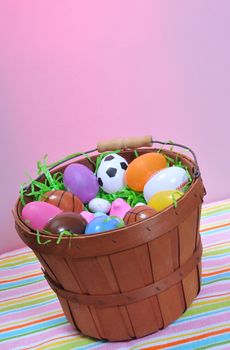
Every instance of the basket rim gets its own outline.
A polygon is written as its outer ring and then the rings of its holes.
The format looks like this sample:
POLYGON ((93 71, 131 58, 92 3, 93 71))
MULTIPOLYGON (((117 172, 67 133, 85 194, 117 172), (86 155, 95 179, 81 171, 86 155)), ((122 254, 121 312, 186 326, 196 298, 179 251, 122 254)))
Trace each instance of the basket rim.
MULTIPOLYGON (((153 220, 153 218, 157 219, 160 216, 166 212, 172 211, 173 208, 176 213, 176 208, 174 208, 172 204, 166 208, 153 216, 140 221, 132 223, 126 226, 102 232, 89 235, 81 234, 77 236, 63 236, 62 239, 66 241, 73 240, 83 240, 92 239, 96 237, 106 237, 111 235, 115 232, 122 232, 130 228, 135 228, 139 226, 143 223, 147 224, 148 222, 153 220)), ((24 223, 19 213, 20 197, 18 197, 13 210, 13 214, 15 221, 21 228, 25 232, 28 234, 36 237, 37 233, 24 223)), ((183 203, 191 193, 195 185, 202 178, 199 176, 193 180, 188 191, 177 201, 178 205, 183 205, 183 203)), ((179 152, 168 150, 163 149, 162 152, 169 153, 172 155, 178 155, 183 159, 187 160, 193 166, 195 165, 194 161, 189 157, 179 152)), ((53 239, 57 240, 58 236, 54 234, 50 235, 46 233, 42 230, 39 230, 41 237, 45 239, 53 239)), ((60 166, 51 172, 57 172, 69 165, 73 163, 77 163, 85 158, 80 157, 77 161, 69 163, 65 166, 60 166)), ((137 149, 137 151, 155 151, 159 148, 145 147, 146 148, 137 149)), ((125 150, 120 152, 127 152, 131 153, 134 150, 125 150)))

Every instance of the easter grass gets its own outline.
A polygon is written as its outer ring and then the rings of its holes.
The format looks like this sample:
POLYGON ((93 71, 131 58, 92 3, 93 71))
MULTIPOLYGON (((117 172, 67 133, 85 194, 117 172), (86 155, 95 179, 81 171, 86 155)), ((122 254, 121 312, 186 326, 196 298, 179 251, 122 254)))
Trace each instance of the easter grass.
MULTIPOLYGON (((95 167, 95 173, 96 173, 104 157, 112 153, 120 153, 120 149, 112 152, 105 152, 99 155, 96 159, 96 164, 91 158, 91 157, 84 153, 78 153, 70 155, 59 161, 49 165, 47 163, 47 155, 44 156, 42 161, 37 161, 37 174, 39 175, 44 174, 45 178, 43 183, 35 179, 32 179, 29 175, 29 183, 23 183, 20 187, 20 199, 23 206, 26 204, 26 197, 32 197, 32 200, 39 201, 45 193, 54 190, 66 190, 63 181, 63 173, 58 172, 51 174, 50 169, 66 161, 80 155, 85 156, 95 167)), ((96 197, 108 200, 111 204, 116 198, 122 198, 132 207, 141 202, 146 204, 143 193, 137 192, 127 187, 124 188, 124 189, 113 194, 106 193, 100 188, 96 197)), ((180 190, 184 193, 188 190, 192 182, 192 177, 189 172, 188 167, 183 164, 177 154, 175 159, 163 154, 167 162, 167 167, 174 165, 183 168, 186 172, 189 180, 185 186, 180 190)), ((57 244, 59 244, 64 236, 68 236, 73 237, 74 235, 67 231, 62 231, 57 238, 57 244)), ((41 241, 40 231, 37 229, 37 244, 49 244, 52 240, 41 241)), ((177 201, 173 195, 173 204, 176 209, 177 206, 177 201)), ((157 151, 159 153, 163 153, 163 147, 157 151)), ((134 150, 135 157, 138 157, 138 152, 134 150)), ((88 210, 88 206, 85 204, 85 210, 88 210)), ((71 244, 71 238, 68 243, 71 244)), ((45 233, 50 234, 49 232, 45 231, 45 233)))
MULTIPOLYGON (((26 197, 30 197, 34 201, 39 201, 44 195, 46 193, 53 190, 66 190, 63 181, 63 175, 61 172, 57 172, 51 175, 50 169, 66 160, 72 159, 75 156, 82 155, 86 157, 95 167, 95 173, 96 173, 100 164, 104 157, 112 153, 120 153, 120 150, 117 150, 113 152, 105 152, 99 155, 96 160, 96 163, 87 155, 83 153, 78 153, 66 157, 62 160, 49 165, 47 163, 47 155, 43 156, 43 160, 39 160, 37 163, 37 174, 39 177, 42 173, 45 177, 45 178, 43 183, 35 179, 35 180, 28 176, 29 178, 28 183, 21 184, 20 189, 20 199, 23 206, 27 205, 26 204, 26 197)), ((118 198, 122 198, 127 201, 130 206, 134 206, 139 202, 147 203, 146 202, 142 194, 134 191, 127 187, 120 191, 114 194, 107 194, 100 188, 98 193, 97 198, 107 199, 110 203, 118 198)), ((64 236, 68 236, 72 237, 78 235, 74 235, 68 231, 64 231, 59 234, 56 244, 59 244, 64 236)), ((41 232, 38 230, 36 230, 38 244, 48 244, 52 241, 48 239, 42 242, 41 237, 41 232)), ((137 151, 134 151, 135 156, 138 157, 137 151)), ((88 206, 85 204, 85 210, 88 210, 88 206)), ((42 230, 47 234, 50 234, 50 232, 42 230)), ((69 243, 72 242, 70 238, 69 243)))
MULTIPOLYGON (((78 234, 74 234, 66 230, 60 232, 57 238, 56 243, 56 244, 60 244, 61 241, 64 236, 68 236, 70 238, 68 242, 70 249, 71 243, 71 238, 79 236, 78 234)), ((41 240, 41 232, 38 230, 36 230, 36 239, 38 244, 40 245, 49 244, 51 241, 51 239, 48 239, 44 241, 41 240)), ((48 235, 52 235, 53 238, 53 234, 46 230, 43 230, 43 233, 46 233, 48 235)))

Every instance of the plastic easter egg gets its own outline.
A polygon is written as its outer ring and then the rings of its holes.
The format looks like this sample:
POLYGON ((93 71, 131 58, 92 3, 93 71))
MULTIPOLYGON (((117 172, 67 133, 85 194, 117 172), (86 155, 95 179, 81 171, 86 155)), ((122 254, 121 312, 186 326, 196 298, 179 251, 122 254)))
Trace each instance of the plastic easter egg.
POLYGON ((128 211, 131 209, 131 206, 121 198, 118 198, 112 202, 110 213, 110 216, 115 216, 119 217, 123 219, 123 218, 127 212, 128 211))
POLYGON ((166 167, 167 163, 165 158, 162 154, 154 152, 150 152, 152 153, 147 153, 140 156, 134 159, 128 166, 126 173, 126 180, 128 187, 136 191, 142 192, 145 185, 152 175, 158 171, 166 167))
POLYGON ((41 197, 41 201, 43 201, 54 205, 58 207, 62 210, 66 212, 74 212, 79 213, 84 210, 84 206, 80 199, 72 193, 67 191, 58 190, 54 190, 52 191, 47 192, 41 197))
POLYGON ((154 194, 151 198, 148 203, 148 206, 156 210, 156 211, 160 211, 166 208, 182 197, 184 193, 180 191, 176 190, 168 190, 164 191, 161 191, 154 194))
POLYGON ((153 216, 157 214, 157 211, 153 209, 148 206, 144 205, 140 206, 138 206, 133 208, 127 212, 124 218, 124 223, 127 225, 133 223, 138 222, 153 216))
POLYGON ((64 183, 66 189, 71 192, 75 195, 80 198, 83 203, 88 203, 91 199, 95 198, 98 192, 99 187, 96 176, 94 174, 90 169, 85 166, 81 164, 71 164, 65 168, 63 179, 64 183))
POLYGON ((91 234, 98 233, 110 230, 116 229, 116 228, 124 226, 124 225, 123 221, 119 218, 117 218, 106 216, 102 215, 104 216, 95 217, 86 227, 85 234, 91 234))
POLYGON ((98 212, 108 213, 111 207, 111 205, 109 201, 101 198, 93 198, 88 204, 89 210, 95 213, 98 212))
POLYGON ((32 229, 37 230, 43 230, 44 228, 47 224, 49 220, 50 220, 57 215, 63 212, 62 211, 61 209, 49 203, 44 202, 40 201, 35 201, 27 204, 25 206, 22 210, 22 218, 26 224, 28 224, 32 229))
POLYGON ((126 186, 125 177, 125 170, 127 169, 128 165, 127 161, 122 157, 116 153, 112 153, 107 156, 102 160, 97 172, 97 174, 98 182, 101 188, 107 193, 114 193, 118 191, 120 191, 126 186))
POLYGON ((60 214, 59 214, 49 221, 45 228, 45 230, 46 230, 54 234, 59 234, 64 231, 67 231, 73 234, 80 234, 84 233, 85 228, 87 224, 87 222, 80 214, 71 212, 64 212, 60 214))
POLYGON ((144 192, 143 192, 145 200, 148 202, 151 197, 156 193, 160 191, 171 190, 180 190, 188 181, 188 177, 186 172, 183 168, 175 166, 174 166, 166 168, 160 171, 156 174, 152 176, 148 182, 146 184, 144 188, 144 192))
POLYGON ((146 204, 142 202, 138 202, 135 206, 135 207, 140 206, 146 205, 146 204))

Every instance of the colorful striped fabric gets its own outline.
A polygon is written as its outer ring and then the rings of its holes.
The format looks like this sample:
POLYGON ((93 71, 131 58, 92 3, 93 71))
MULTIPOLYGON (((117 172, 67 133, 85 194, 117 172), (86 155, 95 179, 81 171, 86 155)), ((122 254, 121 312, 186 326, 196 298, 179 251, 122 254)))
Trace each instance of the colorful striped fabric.
POLYGON ((67 321, 60 307, 55 294, 51 291, 43 277, 39 264, 31 250, 26 248, 6 253, 0 256, 0 350, 27 349, 56 349, 60 350, 81 349, 138 349, 179 349, 183 350, 192 349, 230 349, 230 199, 203 206, 201 229, 202 241, 204 246, 202 288, 200 294, 183 316, 167 328, 149 336, 134 341, 114 343, 110 343, 89 338, 77 333, 67 321))

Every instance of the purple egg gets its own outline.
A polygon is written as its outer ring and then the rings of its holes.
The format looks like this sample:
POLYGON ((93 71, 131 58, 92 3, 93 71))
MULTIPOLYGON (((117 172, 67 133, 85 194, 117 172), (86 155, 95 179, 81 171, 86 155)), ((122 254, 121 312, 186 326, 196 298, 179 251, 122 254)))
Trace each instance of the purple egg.
POLYGON ((98 182, 96 177, 92 171, 84 165, 80 164, 71 164, 65 168, 63 180, 64 184, 67 190, 71 192, 75 195, 79 197, 83 203, 88 203, 91 199, 95 198, 98 192, 99 188, 98 182))
POLYGON ((36 201, 26 204, 22 211, 22 217, 23 219, 31 228, 41 230, 47 225, 48 221, 55 217, 57 215, 63 212, 62 211, 62 210, 55 206, 49 203, 37 201, 36 201))

